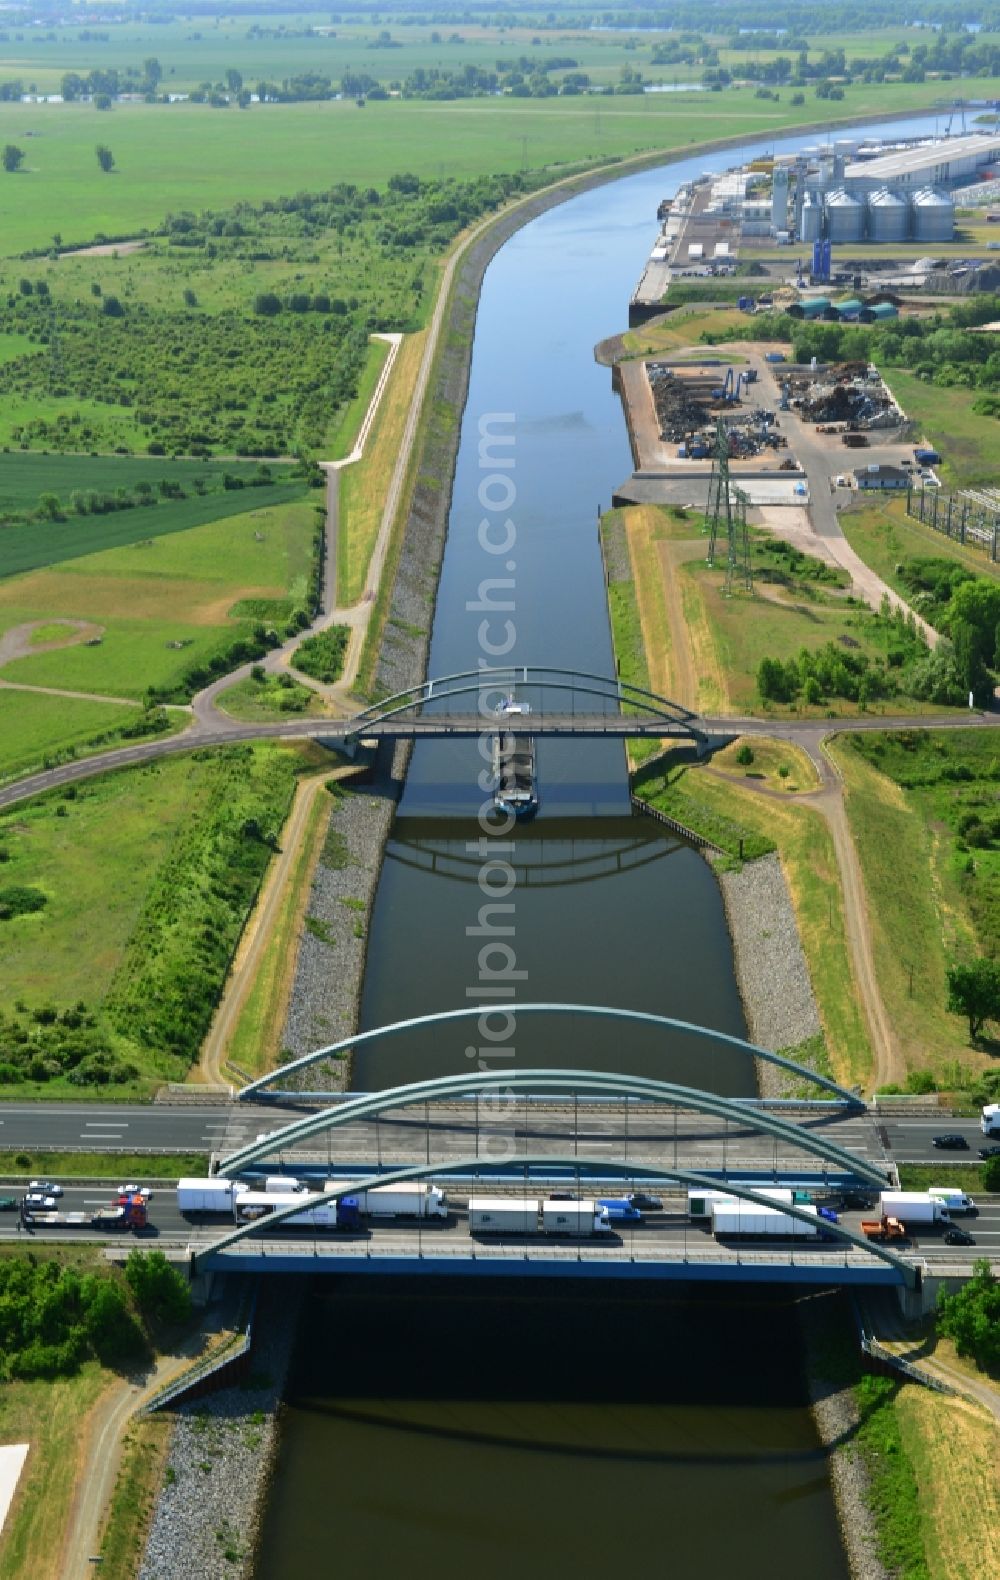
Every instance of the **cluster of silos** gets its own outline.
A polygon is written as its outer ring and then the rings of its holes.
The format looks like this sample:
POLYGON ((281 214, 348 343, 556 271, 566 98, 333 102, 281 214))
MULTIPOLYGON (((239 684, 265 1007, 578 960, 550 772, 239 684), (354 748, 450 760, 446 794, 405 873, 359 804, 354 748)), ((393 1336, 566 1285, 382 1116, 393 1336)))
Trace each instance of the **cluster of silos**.
POLYGON ((799 222, 799 240, 811 244, 824 236, 835 245, 863 243, 892 244, 908 240, 941 243, 952 240, 954 232, 954 203, 949 195, 931 188, 922 189, 912 194, 881 188, 867 195, 839 187, 824 193, 807 191, 802 201, 799 222))

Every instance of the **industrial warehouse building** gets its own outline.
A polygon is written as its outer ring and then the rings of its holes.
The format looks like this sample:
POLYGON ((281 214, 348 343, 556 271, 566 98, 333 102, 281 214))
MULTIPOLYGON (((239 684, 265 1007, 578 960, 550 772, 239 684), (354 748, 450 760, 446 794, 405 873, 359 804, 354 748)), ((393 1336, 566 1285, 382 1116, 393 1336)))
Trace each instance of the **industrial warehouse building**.
POLYGON ((854 470, 855 485, 860 490, 882 490, 905 489, 909 484, 910 478, 906 470, 887 464, 872 464, 867 467, 854 470))

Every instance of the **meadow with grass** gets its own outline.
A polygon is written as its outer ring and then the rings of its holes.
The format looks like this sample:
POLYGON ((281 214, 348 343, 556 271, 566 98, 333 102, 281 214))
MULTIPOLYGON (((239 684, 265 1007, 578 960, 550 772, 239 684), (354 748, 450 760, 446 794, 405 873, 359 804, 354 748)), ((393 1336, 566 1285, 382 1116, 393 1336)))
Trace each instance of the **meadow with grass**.
POLYGON ((0 919, 0 966, 7 991, 0 1021, 0 1084, 7 1094, 67 1096, 99 1088, 121 1096, 146 1094, 164 1079, 183 1079, 198 1053, 238 939, 284 825, 298 775, 314 764, 316 750, 247 745, 175 757, 100 777, 20 806, 0 817, 0 889, 38 896, 37 908, 0 919), (94 937, 93 948, 80 949, 80 938, 94 937), (93 936, 93 918, 100 917, 99 936, 93 936))

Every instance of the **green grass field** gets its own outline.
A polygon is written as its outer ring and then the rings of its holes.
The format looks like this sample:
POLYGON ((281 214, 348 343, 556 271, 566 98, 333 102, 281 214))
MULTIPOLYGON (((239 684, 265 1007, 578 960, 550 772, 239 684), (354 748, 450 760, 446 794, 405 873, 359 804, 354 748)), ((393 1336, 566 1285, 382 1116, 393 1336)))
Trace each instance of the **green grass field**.
POLYGON ((941 388, 926 382, 907 371, 892 368, 883 370, 885 381, 908 416, 920 426, 923 437, 942 454, 942 464, 936 469, 946 484, 964 486, 979 483, 993 484, 996 480, 995 458, 1000 440, 1000 421, 971 411, 975 392, 957 388, 941 388))
POLYGON ((325 459, 343 459, 351 452, 368 409, 390 350, 389 342, 374 338, 370 343, 365 366, 355 398, 343 407, 330 433, 325 459))
POLYGON ((258 599, 265 610, 273 600, 301 606, 306 597, 316 516, 312 500, 282 497, 268 507, 260 497, 269 491, 258 489, 216 496, 222 503, 236 498, 244 507, 241 513, 39 570, 0 582, 0 632, 35 619, 47 624, 60 617, 91 622, 103 629, 98 645, 77 644, 13 659, 3 667, 2 678, 21 683, 139 699, 150 686, 169 690, 192 664, 205 663, 251 627, 258 599))
MULTIPOLYGON (((93 779, 67 793, 45 796, 0 816, 0 837, 8 853, 2 882, 39 888, 48 901, 42 910, 0 924, 0 973, 5 985, 4 1014, 30 1018, 39 1007, 50 1006, 61 1013, 82 1001, 96 1020, 96 1032, 113 1056, 137 1065, 140 1075, 109 1087, 116 1095, 148 1090, 150 1079, 182 1076, 197 1049, 202 1017, 210 1011, 271 849, 264 838, 244 829, 248 816, 265 834, 280 832, 297 776, 312 759, 292 747, 234 747, 223 753, 178 756, 93 779), (175 974, 186 981, 185 998, 177 998, 175 974)), ((79 1089, 52 1071, 45 1080, 15 1081, 2 1061, 14 1057, 9 1045, 0 1060, 4 1089, 67 1096, 79 1089)), ((65 1036, 61 1026, 41 1027, 46 1036, 65 1036)))
MULTIPOLYGON (((30 248, 49 248, 57 231, 66 245, 91 243, 98 235, 123 238, 159 224, 166 211, 223 207, 348 180, 360 185, 383 184, 391 173, 412 168, 454 177, 603 160, 649 150, 671 151, 716 137, 754 137, 812 121, 827 124, 925 107, 941 96, 941 85, 927 84, 851 85, 831 118, 830 106, 808 92, 804 106, 792 107, 787 91, 777 103, 756 100, 751 88, 698 96, 695 105, 684 95, 665 94, 606 99, 557 98, 544 100, 493 98, 444 102, 392 100, 358 109, 352 101, 255 106, 245 112, 216 110, 204 105, 118 104, 108 113, 83 104, 27 106, 0 102, 0 140, 27 148, 23 170, 2 180, 16 186, 17 200, 7 215, 2 246, 8 258, 30 248), (111 177, 101 173, 92 152, 99 141, 112 146, 117 168, 111 177)), ((982 93, 1000 93, 1000 86, 983 81, 982 93)))
POLYGON ((888 504, 843 512, 840 519, 844 533, 855 552, 905 599, 912 595, 895 568, 903 561, 912 557, 931 557, 952 560, 977 574, 995 579, 1000 578, 1000 565, 993 564, 987 554, 972 547, 967 547, 907 516, 904 501, 894 501, 888 504))
MULTIPOLYGON (((134 508, 94 515, 68 514, 66 521, 32 522, 0 527, 0 577, 13 576, 114 548, 146 543, 161 536, 178 533, 228 516, 245 515, 250 508, 257 510, 281 506, 306 492, 302 481, 248 490, 220 491, 179 500, 163 500, 154 506, 134 508)), ((58 469, 64 476, 83 475, 73 465, 75 457, 47 457, 50 462, 71 463, 58 469)), ((120 486, 129 486, 121 479, 120 486)))
POLYGON ((42 767, 51 755, 92 746, 106 735, 134 722, 134 710, 112 704, 75 700, 0 688, 0 781, 16 778, 42 767))
MULTIPOLYGON (((305 717, 323 716, 324 710, 322 701, 314 692, 294 681, 289 685, 282 685, 278 677, 269 677, 261 682, 251 678, 238 682, 220 694, 217 705, 230 716, 245 722, 269 722, 305 717)), ((290 680, 290 676, 281 677, 290 680)))

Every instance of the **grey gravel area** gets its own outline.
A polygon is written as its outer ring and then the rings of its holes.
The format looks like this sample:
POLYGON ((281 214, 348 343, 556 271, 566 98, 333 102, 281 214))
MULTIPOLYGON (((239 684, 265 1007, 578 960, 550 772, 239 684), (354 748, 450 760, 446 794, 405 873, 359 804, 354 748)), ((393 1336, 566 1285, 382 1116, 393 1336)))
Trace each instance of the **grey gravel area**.
POLYGON ((283 1280, 263 1285, 257 1308, 255 1347, 246 1386, 235 1386, 178 1408, 164 1482, 155 1510, 137 1580, 250 1580, 260 1520, 266 1505, 266 1490, 278 1442, 278 1410, 296 1331, 302 1292, 298 1279, 283 1280))
MULTIPOLYGON (((822 1029, 790 896, 778 855, 773 853, 735 870, 718 873, 733 945, 737 977, 751 1040, 771 1051, 794 1049, 821 1033, 822 1029)), ((783 1076, 774 1066, 758 1061, 758 1078, 762 1095, 774 1096, 783 1094, 783 1076)))
MULTIPOLYGON (((323 850, 316 870, 298 950, 295 975, 283 1032, 282 1049, 295 1058, 350 1034, 356 1029, 372 902, 394 809, 392 799, 371 794, 347 792, 333 806, 323 850)), ((350 1061, 337 1061, 328 1066, 312 1066, 300 1079, 304 1086, 343 1090, 349 1086, 350 1061)))
POLYGON ((846 1320, 843 1303, 839 1297, 828 1296, 806 1302, 800 1307, 811 1411, 820 1441, 829 1454, 827 1463, 842 1540, 853 1580, 892 1580, 892 1575, 878 1556, 877 1526, 869 1502, 869 1476, 854 1439, 860 1416, 851 1387, 827 1380, 826 1353, 834 1326, 846 1320))

